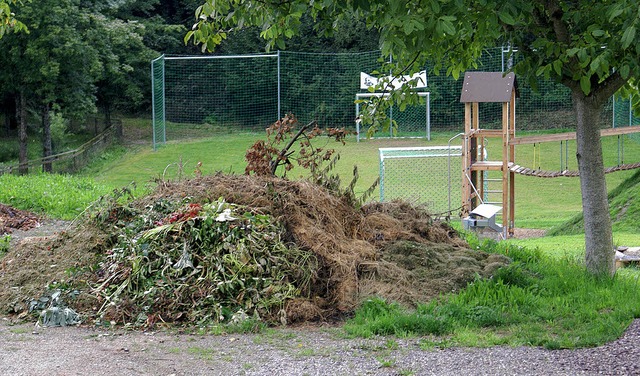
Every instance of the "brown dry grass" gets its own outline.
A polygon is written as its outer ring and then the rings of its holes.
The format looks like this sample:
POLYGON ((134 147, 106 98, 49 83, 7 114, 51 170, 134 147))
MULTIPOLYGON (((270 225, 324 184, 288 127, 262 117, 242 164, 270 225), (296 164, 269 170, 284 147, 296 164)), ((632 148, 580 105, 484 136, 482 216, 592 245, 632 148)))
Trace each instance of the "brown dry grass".
MULTIPOLYGON (((218 174, 196 179, 177 182, 161 182, 153 194, 138 200, 133 204, 142 208, 161 199, 182 199, 190 196, 192 202, 210 202, 222 197, 228 202, 248 206, 253 210, 275 217, 286 229, 286 241, 294 243, 300 248, 313 251, 320 263, 320 269, 314 277, 310 297, 290 300, 286 307, 288 322, 307 321, 338 316, 352 311, 362 300, 374 295, 400 302, 409 306, 426 301, 440 294, 460 289, 477 276, 488 277, 500 266, 508 262, 507 258, 471 249, 447 224, 434 221, 426 211, 402 202, 369 204, 360 209, 355 208, 347 201, 310 182, 251 176, 218 174)), ((109 235, 84 225, 54 240, 32 244, 23 242, 9 252, 0 266, 0 310, 13 313, 24 312, 26 302, 42 293, 46 284, 63 281, 71 277, 65 272, 71 268, 85 268, 96 263, 97 259, 108 250, 106 246, 109 235)), ((82 308, 89 311, 92 303, 86 300, 82 308)), ((84 274, 73 278, 88 278, 84 274)))

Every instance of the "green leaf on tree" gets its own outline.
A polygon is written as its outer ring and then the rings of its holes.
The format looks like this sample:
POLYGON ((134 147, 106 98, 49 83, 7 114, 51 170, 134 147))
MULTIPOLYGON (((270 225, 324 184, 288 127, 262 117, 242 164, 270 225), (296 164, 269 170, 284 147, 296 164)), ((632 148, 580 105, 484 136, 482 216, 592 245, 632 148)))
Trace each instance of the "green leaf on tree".
POLYGON ((580 79, 580 85, 582 90, 585 95, 589 95, 589 94, 591 91, 591 82, 590 77, 584 76, 583 75, 580 79))
POLYGON ((514 25, 516 21, 515 20, 512 16, 512 15, 505 11, 503 11, 498 13, 498 16, 502 22, 508 25, 514 25))
POLYGON ((636 32, 636 28, 634 26, 630 26, 632 27, 627 28, 623 34, 621 40, 623 49, 627 49, 631 44, 634 40, 636 32))

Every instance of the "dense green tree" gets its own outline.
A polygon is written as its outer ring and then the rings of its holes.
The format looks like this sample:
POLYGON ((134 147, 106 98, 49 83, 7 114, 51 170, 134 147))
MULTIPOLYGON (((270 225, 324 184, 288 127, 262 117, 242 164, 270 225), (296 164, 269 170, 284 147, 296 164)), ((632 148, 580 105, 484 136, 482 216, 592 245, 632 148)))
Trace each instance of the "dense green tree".
MULTIPOLYGON (((53 154, 50 125, 51 111, 68 119, 81 119, 97 111, 97 105, 102 110, 108 124, 113 110, 134 112, 148 104, 149 81, 148 74, 149 61, 158 55, 144 44, 144 35, 148 32, 145 25, 135 20, 126 21, 109 16, 117 7, 118 0, 110 5, 90 0, 71 0, 55 1, 51 0, 44 3, 21 3, 14 6, 15 13, 30 29, 30 33, 8 34, 0 42, 0 47, 5 53, 0 56, 0 63, 4 68, 0 73, 0 94, 15 104, 15 110, 10 111, 18 121, 21 165, 26 161, 26 121, 28 112, 37 112, 42 120, 41 125, 44 157, 53 154)), ((50 170, 50 165, 45 165, 45 170, 50 170)))
MULTIPOLYGON (((52 156, 51 121, 52 110, 68 118, 79 117, 95 111, 95 81, 102 73, 102 65, 97 51, 88 41, 87 32, 95 27, 95 20, 92 15, 83 11, 75 0, 49 0, 15 6, 16 15, 29 27, 29 33, 11 34, 0 40, 0 48, 5 52, 1 57, 3 69, 2 81, 12 83, 6 87, 16 99, 16 114, 27 114, 26 107, 34 109, 41 117, 43 157, 52 156)), ((46 163, 43 167, 45 171, 51 171, 51 163, 46 163)), ((20 125, 20 133, 26 132, 26 125, 20 125)), ((20 154, 21 164, 25 161, 26 155, 20 154)), ((26 121, 25 116, 18 116, 22 124, 26 121)), ((21 150, 25 147, 21 136, 21 150)))
POLYGON ((0 0, 0 39, 8 30, 21 31, 27 31, 26 26, 20 21, 16 18, 11 8, 11 5, 18 3, 18 0, 0 0))
POLYGON ((101 13, 111 18, 129 22, 137 22, 144 27, 139 31, 143 38, 144 45, 160 54, 195 54, 201 51, 192 46, 185 46, 182 40, 185 32, 194 24, 193 9, 197 0, 173 0, 169 1, 151 0, 116 0, 114 4, 100 10, 101 13))
POLYGON ((577 159, 580 173, 585 229, 587 270, 596 275, 611 275, 615 272, 611 223, 609 216, 599 129, 599 114, 608 98, 620 89, 631 90, 640 73, 640 38, 635 38, 639 22, 640 0, 517 0, 509 1, 487 0, 352 0, 337 1, 267 0, 246 1, 233 0, 208 0, 196 9, 198 24, 185 38, 202 44, 205 49, 213 50, 235 29, 260 25, 262 37, 273 47, 283 48, 287 39, 301 33, 304 17, 311 17, 315 22, 314 28, 328 35, 333 33, 335 23, 355 15, 365 20, 368 27, 378 32, 383 53, 394 57, 397 72, 418 70, 428 60, 432 60, 434 72, 443 69, 456 78, 478 60, 484 48, 495 45, 498 40, 507 42, 519 50, 521 57, 513 67, 514 72, 533 83, 539 75, 553 79, 571 89, 577 124, 577 159))
POLYGON ((88 40, 97 50, 104 69, 95 84, 97 89, 97 105, 105 117, 105 124, 110 126, 112 113, 117 110, 131 113, 148 104, 149 98, 148 90, 149 82, 148 72, 149 62, 158 54, 143 44, 144 25, 134 21, 127 22, 117 19, 110 19, 102 15, 94 15, 96 22, 95 27, 88 31, 88 40))

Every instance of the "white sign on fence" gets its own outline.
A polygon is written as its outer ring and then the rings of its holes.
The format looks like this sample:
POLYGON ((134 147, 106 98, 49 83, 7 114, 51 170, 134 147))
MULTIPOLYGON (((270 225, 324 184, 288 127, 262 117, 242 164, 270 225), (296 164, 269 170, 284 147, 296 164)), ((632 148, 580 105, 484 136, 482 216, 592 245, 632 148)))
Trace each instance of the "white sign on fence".
POLYGON ((415 80, 416 84, 415 88, 427 88, 427 76, 426 71, 422 71, 411 75, 404 75, 400 77, 391 76, 387 76, 380 78, 375 77, 363 72, 360 73, 360 89, 368 89, 369 87, 376 86, 379 82, 383 81, 390 84, 393 89, 397 89, 406 83, 411 80, 415 80))

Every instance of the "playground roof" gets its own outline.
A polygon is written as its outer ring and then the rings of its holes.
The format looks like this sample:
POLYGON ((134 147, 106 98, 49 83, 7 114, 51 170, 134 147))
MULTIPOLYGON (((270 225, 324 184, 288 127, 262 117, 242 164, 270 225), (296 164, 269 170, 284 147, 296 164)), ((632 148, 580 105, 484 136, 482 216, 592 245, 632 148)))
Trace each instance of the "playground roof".
POLYGON ((464 103, 477 102, 498 102, 502 103, 510 101, 513 90, 515 89, 517 94, 516 82, 514 73, 509 73, 503 76, 502 72, 465 72, 464 79, 460 102, 464 103))

